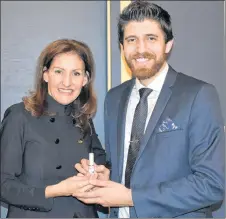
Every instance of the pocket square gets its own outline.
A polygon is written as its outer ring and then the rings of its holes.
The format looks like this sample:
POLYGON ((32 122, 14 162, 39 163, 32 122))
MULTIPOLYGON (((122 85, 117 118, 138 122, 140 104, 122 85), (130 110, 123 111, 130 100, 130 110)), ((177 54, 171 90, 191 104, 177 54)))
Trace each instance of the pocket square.
POLYGON ((165 120, 164 119, 158 129, 158 132, 164 132, 176 130, 180 129, 180 127, 176 124, 175 123, 171 118, 167 117, 165 120))

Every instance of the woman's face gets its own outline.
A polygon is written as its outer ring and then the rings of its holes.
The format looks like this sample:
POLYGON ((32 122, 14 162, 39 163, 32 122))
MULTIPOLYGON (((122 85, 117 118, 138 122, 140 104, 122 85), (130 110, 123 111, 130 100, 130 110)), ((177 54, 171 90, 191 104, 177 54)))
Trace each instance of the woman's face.
POLYGON ((85 66, 83 61, 77 54, 73 53, 64 53, 56 56, 54 58, 49 69, 44 72, 43 77, 44 81, 48 83, 48 91, 49 95, 53 97, 58 103, 65 105, 69 104, 75 100, 79 95, 83 86, 87 83, 88 80, 85 71, 85 66))

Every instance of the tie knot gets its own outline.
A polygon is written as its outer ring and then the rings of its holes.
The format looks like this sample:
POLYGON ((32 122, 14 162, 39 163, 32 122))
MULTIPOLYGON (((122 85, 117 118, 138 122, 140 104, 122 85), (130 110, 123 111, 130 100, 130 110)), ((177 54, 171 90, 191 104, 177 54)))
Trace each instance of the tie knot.
POLYGON ((152 89, 148 88, 142 88, 139 90, 140 98, 143 99, 144 99, 148 97, 148 96, 152 91, 152 89))

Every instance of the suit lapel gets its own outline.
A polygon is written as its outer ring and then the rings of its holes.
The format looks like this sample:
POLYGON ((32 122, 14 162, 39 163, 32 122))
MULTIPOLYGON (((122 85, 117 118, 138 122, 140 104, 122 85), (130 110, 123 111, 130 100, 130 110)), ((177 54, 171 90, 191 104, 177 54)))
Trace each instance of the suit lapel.
POLYGON ((169 65, 169 69, 164 83, 158 99, 147 126, 143 139, 141 140, 140 149, 136 162, 138 161, 146 146, 153 132, 155 127, 167 104, 170 98, 172 93, 172 89, 171 88, 176 80, 177 72, 174 70, 169 65))
POLYGON ((121 180, 122 174, 123 165, 124 153, 124 148, 125 130, 126 116, 129 98, 130 98, 131 92, 135 83, 135 79, 132 79, 131 81, 122 93, 122 95, 119 104, 118 112, 117 127, 117 148, 118 154, 117 154, 119 166, 119 180, 121 180))

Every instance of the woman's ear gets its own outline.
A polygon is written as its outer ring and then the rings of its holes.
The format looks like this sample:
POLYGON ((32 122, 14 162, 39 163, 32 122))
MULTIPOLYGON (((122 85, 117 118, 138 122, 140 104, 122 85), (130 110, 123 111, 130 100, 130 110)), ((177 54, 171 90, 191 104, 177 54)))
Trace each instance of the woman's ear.
POLYGON ((83 87, 84 86, 88 83, 90 79, 90 75, 88 71, 86 71, 83 83, 83 87))
POLYGON ((49 76, 47 70, 46 66, 45 68, 44 66, 43 73, 44 71, 43 75, 43 79, 47 84, 48 82, 49 76))

